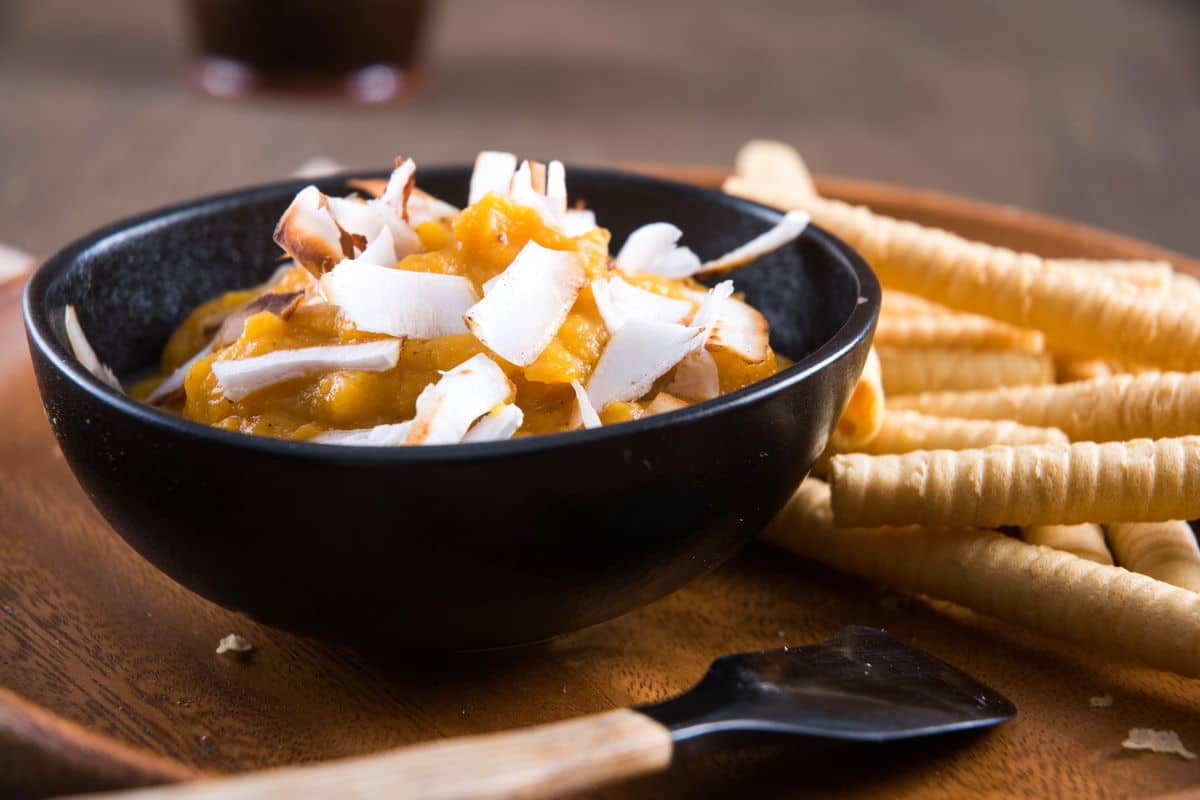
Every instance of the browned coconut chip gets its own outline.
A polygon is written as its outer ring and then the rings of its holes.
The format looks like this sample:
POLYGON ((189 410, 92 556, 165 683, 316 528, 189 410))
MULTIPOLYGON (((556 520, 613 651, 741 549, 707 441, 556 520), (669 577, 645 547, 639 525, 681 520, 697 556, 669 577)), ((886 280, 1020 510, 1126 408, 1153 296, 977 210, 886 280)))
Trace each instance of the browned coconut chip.
MULTIPOLYGON (((734 353, 748 363, 760 363, 767 358, 769 351, 769 323, 763 315, 751 306, 733 296, 727 296, 719 308, 717 317, 713 322, 705 345, 709 350, 716 351, 726 350, 734 353)), ((684 291, 695 303, 701 303, 706 296, 703 292, 691 290, 684 291)), ((732 293, 732 282, 726 281, 719 285, 729 284, 729 292, 732 293)), ((693 319, 693 325, 698 323, 693 319)))
POLYGON ((484 298, 470 308, 463 317, 471 332, 491 350, 514 365, 529 366, 551 342, 567 316, 586 280, 586 274, 577 256, 573 252, 550 250, 530 240, 510 264, 489 286, 484 298))
POLYGON ((274 240, 299 264, 317 277, 326 272, 352 252, 344 247, 345 231, 341 228, 330 212, 327 198, 314 186, 308 186, 300 191, 278 222, 274 234, 274 240))
POLYGON ((681 399, 664 391, 658 393, 655 397, 647 406, 645 410, 647 415, 652 415, 665 413, 687 407, 688 403, 681 399))
POLYGON ((717 366, 710 352, 704 348, 699 348, 686 356, 677 366, 671 380, 665 389, 673 394, 694 402, 712 399, 720 395, 719 374, 717 366))
POLYGON ((179 399, 183 396, 187 374, 195 364, 215 350, 233 344, 241 335, 246 321, 253 315, 262 311, 268 311, 286 320, 292 315, 306 295, 304 291, 286 293, 267 293, 259 296, 226 317, 208 343, 166 377, 145 399, 149 405, 160 405, 179 399))
MULTIPOLYGON (((407 204, 412 191, 416 167, 410 159, 403 161, 394 169, 382 194, 377 198, 364 202, 347 198, 328 198, 327 203, 331 214, 339 226, 355 237, 357 249, 362 250, 377 238, 380 232, 385 229, 391 233, 394 252, 388 262, 389 266, 405 256, 421 251, 420 239, 407 221, 407 204)), ((353 255, 352 251, 347 251, 347 256, 353 255)))
POLYGON ((507 196, 509 194, 514 173, 517 168, 517 157, 511 153, 496 151, 482 151, 477 155, 469 186, 468 204, 473 205, 491 192, 507 196))
POLYGON ((339 307, 342 314, 360 330, 397 336, 427 339, 468 331, 463 316, 479 299, 471 280, 461 276, 403 270, 380 264, 381 252, 391 250, 390 233, 385 229, 359 258, 344 261, 321 279, 321 292, 329 302, 339 307))
POLYGON ((113 371, 99 360, 88 340, 78 319, 75 309, 72 305, 67 305, 64 314, 64 326, 68 341, 77 360, 88 372, 103 383, 119 392, 124 392, 120 382, 113 371))
POLYGON ((401 341, 394 339, 356 344, 312 347, 277 351, 246 359, 217 360, 212 363, 212 370, 225 397, 235 402, 260 389, 296 378, 342 370, 354 370, 379 372, 394 368, 399 358, 401 341))
POLYGON ((462 441, 472 423, 498 406, 510 401, 515 393, 515 387, 495 362, 483 354, 477 354, 444 374, 439 381, 426 387, 416 399, 416 412, 406 443, 426 445, 456 444, 462 441))

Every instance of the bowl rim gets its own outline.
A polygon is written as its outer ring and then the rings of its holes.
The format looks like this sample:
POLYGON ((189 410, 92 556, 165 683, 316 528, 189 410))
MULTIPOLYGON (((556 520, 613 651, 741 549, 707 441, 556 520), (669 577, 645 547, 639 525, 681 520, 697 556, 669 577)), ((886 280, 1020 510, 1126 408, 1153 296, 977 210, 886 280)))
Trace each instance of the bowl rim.
MULTIPOLYGON (((287 190, 297 191, 305 186, 387 176, 387 171, 354 170, 313 178, 302 178, 259 184, 203 196, 125 217, 80 237, 45 259, 27 282, 22 297, 23 316, 30 343, 61 374, 95 400, 141 423, 174 435, 281 456, 345 463, 394 464, 490 459, 618 439, 643 432, 681 428, 708 417, 733 412, 780 393, 822 371, 852 351, 873 329, 882 300, 878 278, 860 255, 837 237, 811 222, 802 234, 842 258, 858 282, 858 299, 847 318, 826 342, 775 374, 729 393, 667 413, 596 428, 537 435, 500 441, 409 447, 377 446, 338 447, 311 442, 275 438, 212 427, 145 404, 112 389, 87 371, 62 344, 45 309, 44 297, 53 280, 85 252, 111 238, 143 225, 163 223, 176 216, 185 216, 202 208, 239 204, 287 190)), ((698 185, 617 169, 567 165, 568 172, 585 172, 602 179, 608 177, 710 196, 776 222, 783 214, 778 209, 698 185)), ((447 164, 421 168, 424 174, 469 170, 471 165, 447 164)))

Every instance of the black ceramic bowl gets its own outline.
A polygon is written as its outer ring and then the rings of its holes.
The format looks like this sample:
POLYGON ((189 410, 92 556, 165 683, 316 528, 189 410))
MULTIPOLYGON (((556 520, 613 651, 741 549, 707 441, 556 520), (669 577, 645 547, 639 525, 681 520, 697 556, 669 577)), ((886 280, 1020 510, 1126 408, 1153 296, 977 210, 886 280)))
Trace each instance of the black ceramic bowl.
MULTIPOLYGON (((483 444, 404 448, 347 448, 274 440, 209 428, 147 407, 106 388, 74 361, 62 330, 63 306, 73 303, 99 357, 123 377, 136 376, 155 364, 170 332, 196 304, 222 291, 263 281, 278 263, 272 227, 303 181, 239 191, 146 214, 87 236, 47 260, 26 288, 27 333, 44 406, 68 462, 91 499, 120 535, 166 573, 209 599, 273 625, 362 645, 482 648, 539 640, 606 620, 661 597, 723 561, 754 536, 786 501, 820 452, 863 367, 881 299, 875 277, 858 256, 829 234, 811 226, 797 242, 734 274, 736 284, 772 323, 772 345, 796 363, 764 382, 667 415, 599 429, 483 444)), ((703 257, 719 254, 768 228, 780 218, 775 210, 695 187, 614 171, 569 168, 572 196, 584 198, 619 244, 632 229, 648 221, 667 219, 685 230, 685 241, 703 257)), ((421 187, 454 203, 465 201, 468 168, 422 169, 421 187)), ((317 182, 324 191, 345 193, 344 176, 317 182)))

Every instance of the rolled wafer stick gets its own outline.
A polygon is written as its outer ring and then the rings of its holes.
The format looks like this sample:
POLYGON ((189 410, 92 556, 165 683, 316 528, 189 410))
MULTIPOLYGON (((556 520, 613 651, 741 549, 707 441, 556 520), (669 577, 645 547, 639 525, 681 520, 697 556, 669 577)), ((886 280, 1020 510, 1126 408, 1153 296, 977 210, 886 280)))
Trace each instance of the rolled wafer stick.
POLYGON ((1076 525, 1039 525, 1020 528, 1021 537, 1030 544, 1039 545, 1070 553, 1096 563, 1112 565, 1113 559, 1105 540, 1104 532, 1098 524, 1084 523, 1076 525))
POLYGON ((879 431, 885 412, 885 399, 879 359, 873 346, 869 351, 863 371, 831 436, 831 447, 850 450, 860 447, 873 439, 879 431))
POLYGON ((1200 373, 1181 373, 1166 372, 1135 375, 1114 375, 1089 381, 1038 387, 1014 387, 983 391, 935 392, 892 398, 889 403, 892 408, 914 410, 937 416, 984 419, 1011 419, 1026 425, 1059 428, 1075 441, 1101 441, 1179 436, 1200 432, 1200 373))
POLYGON ((1148 290, 1165 290, 1171 285, 1174 272, 1170 263, 1163 261, 1062 259, 1047 259, 1046 263, 1054 267, 1099 270, 1109 277, 1124 283, 1148 290))
POLYGON ((1055 354, 1054 359, 1054 364, 1056 379, 1059 383, 1068 383, 1095 379, 1112 375, 1113 371, 1111 364, 1103 359, 1055 354))
POLYGON ((781 207, 807 210, 815 223, 833 232, 859 251, 888 286, 922 296, 955 309, 980 314, 1044 332, 1048 346, 1060 345, 1068 351, 1084 348, 1090 354, 1180 369, 1200 368, 1200 319, 1191 303, 1168 292, 1150 294, 1121 291, 1124 284, 1098 272, 1048 266, 1041 257, 967 240, 950 232, 876 214, 869 209, 776 186, 759 186, 735 175, 725 182, 725 191, 781 207))
POLYGON ((999 444, 1011 445, 1068 442, 1067 436, 1057 429, 1026 426, 1007 420, 984 420, 960 419, 930 416, 911 411, 895 411, 889 409, 883 416, 882 422, 876 437, 853 450, 870 454, 898 454, 918 450, 957 449, 972 449, 999 444))
POLYGON ((1191 527, 1186 521, 1177 520, 1157 523, 1112 523, 1107 526, 1108 542, 1119 564, 1127 569, 1195 592, 1200 590, 1200 550, 1191 527))
POLYGON ((1097 564, 1067 553, 1033 545, 994 532, 971 529, 932 530, 918 528, 834 529, 828 485, 809 478, 765 532, 764 539, 797 554, 902 591, 938 598, 1039 631, 1052 638, 1090 646, 1124 659, 1194 677, 1200 675, 1200 595, 1120 568, 1097 564))
POLYGON ((1053 360, 1049 355, 1005 350, 966 350, 947 348, 903 348, 882 346, 877 348, 882 367, 884 391, 889 395, 915 394, 924 391, 985 389, 1006 386, 1040 385, 1054 383, 1053 360))
POLYGON ((882 294, 881 315, 909 316, 913 315, 924 316, 936 316, 941 315, 954 316, 963 314, 913 294, 885 288, 882 294))
POLYGON ((985 317, 961 314, 937 314, 933 315, 880 315, 873 343, 882 346, 917 347, 937 347, 1006 350, 1040 353, 1044 350, 1044 337, 1040 332, 1008 325, 985 317))
POLYGON ((1010 525, 1069 524, 1118 520, 1141 522, 1200 517, 1200 436, 1156 440, 1142 439, 1122 442, 1027 445, 955 451, 941 450, 876 456, 853 453, 837 455, 829 462, 835 517, 840 526, 902 525, 906 524, 995 526, 1010 525))

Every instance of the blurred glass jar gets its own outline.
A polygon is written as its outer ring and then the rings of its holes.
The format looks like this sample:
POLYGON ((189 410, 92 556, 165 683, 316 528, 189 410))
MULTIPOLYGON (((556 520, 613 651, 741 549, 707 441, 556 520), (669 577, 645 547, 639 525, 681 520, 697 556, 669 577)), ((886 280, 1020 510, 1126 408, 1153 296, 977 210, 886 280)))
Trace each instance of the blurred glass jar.
POLYGON ((356 102, 381 103, 404 98, 417 88, 420 46, 427 16, 426 0, 188 0, 193 35, 199 55, 194 74, 197 85, 211 95, 227 97, 262 91, 275 92, 336 93, 356 102))

